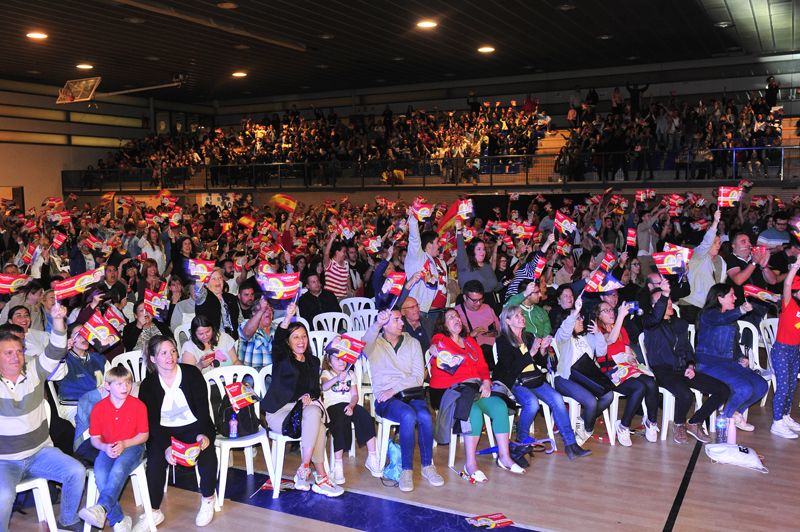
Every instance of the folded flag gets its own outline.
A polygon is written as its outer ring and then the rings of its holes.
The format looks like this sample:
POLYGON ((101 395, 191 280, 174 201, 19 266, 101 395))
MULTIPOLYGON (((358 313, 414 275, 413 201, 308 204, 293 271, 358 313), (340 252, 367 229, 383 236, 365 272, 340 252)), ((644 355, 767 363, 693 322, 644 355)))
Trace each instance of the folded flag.
POLYGON ((185 443, 171 436, 171 449, 172 455, 178 465, 186 467, 191 467, 195 466, 199 457, 201 451, 199 442, 195 442, 190 444, 185 443))
POLYGON ((718 204, 720 208, 729 207, 733 207, 736 202, 740 201, 742 193, 742 188, 738 187, 720 186, 718 193, 718 204))
POLYGON ((284 194, 274 194, 271 199, 271 203, 277 208, 289 213, 291 213, 295 211, 297 207, 298 201, 291 196, 284 194))
POLYGON ((113 305, 109 305, 106 311, 103 316, 114 328, 118 333, 122 333, 123 330, 127 322, 122 312, 117 307, 113 305))
POLYGON ((335 336, 324 349, 326 355, 335 356, 341 359, 348 364, 354 364, 362 353, 366 343, 360 340, 356 339, 345 334, 335 336))
POLYGON ((781 300, 781 295, 776 293, 771 292, 757 286, 750 284, 745 284, 743 288, 745 297, 753 297, 767 303, 779 303, 781 300))
POLYGON ((27 275, 22 275, 0 274, 0 294, 10 294, 14 293, 27 284, 31 277, 27 275))
POLYGON ((670 252, 677 252, 680 256, 684 264, 688 264, 692 257, 695 250, 684 247, 672 244, 665 242, 663 251, 670 252))
POLYGON ((258 282, 264 292, 266 297, 270 299, 286 300, 295 298, 301 289, 301 285, 299 273, 288 273, 284 274, 278 273, 263 273, 259 272, 256 276, 258 282))
POLYGON ((95 311, 80 329, 79 334, 83 337, 97 350, 102 350, 116 343, 120 340, 117 329, 105 318, 101 315, 99 311, 95 311))
POLYGON ((381 239, 378 237, 367 238, 362 240, 362 244, 367 252, 374 255, 380 252, 381 248, 381 239))
POLYGON ((507 518, 504 513, 493 513, 465 518, 468 524, 474 527, 479 528, 493 529, 505 527, 513 525, 514 523, 511 519, 507 518))
POLYGON ((207 283, 210 277, 213 272, 216 263, 212 260, 190 259, 186 259, 186 268, 190 276, 191 276, 201 283, 207 283))
POLYGON ((557 230, 561 232, 561 234, 566 235, 571 233, 576 230, 576 225, 575 221, 561 211, 557 211, 555 217, 555 226, 557 230))
POLYGON ((626 246, 631 247, 635 247, 637 244, 637 230, 634 228, 628 228, 627 231, 626 242, 626 246))
POLYGON ((567 240, 562 237, 558 239, 556 250, 557 254, 563 256, 567 256, 571 251, 571 246, 567 240))
POLYGON ((681 254, 675 251, 655 253, 653 253, 652 257, 659 273, 663 275, 669 275, 682 274, 685 270, 685 263, 683 262, 681 254))
POLYGON ((63 281, 54 282, 53 287, 55 294, 57 300, 62 300, 85 292, 95 284, 103 280, 104 276, 104 266, 103 266, 69 278, 63 281))
POLYGON ((224 386, 232 408, 237 413, 242 409, 248 406, 255 404, 257 398, 251 386, 245 382, 233 382, 224 386))
POLYGON ((609 272, 614 266, 616 262, 616 258, 613 252, 607 251, 602 260, 599 267, 603 272, 609 272))
POLYGON ((382 293, 386 294, 390 294, 395 296, 399 296, 403 289, 403 287, 406 281, 406 272, 392 272, 387 275, 381 290, 382 293))

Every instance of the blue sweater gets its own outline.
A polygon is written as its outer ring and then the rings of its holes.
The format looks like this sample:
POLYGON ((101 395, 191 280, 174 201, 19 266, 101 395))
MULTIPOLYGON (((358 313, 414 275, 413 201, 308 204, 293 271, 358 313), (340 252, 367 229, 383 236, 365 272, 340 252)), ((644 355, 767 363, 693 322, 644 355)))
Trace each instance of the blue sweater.
POLYGON ((739 330, 736 322, 743 315, 739 307, 723 313, 718 309, 712 309, 704 310, 700 315, 698 322, 699 329, 697 333, 696 350, 697 360, 702 364, 721 364, 727 362, 738 362, 742 355, 739 345, 739 330))
POLYGON ((65 358, 67 369, 67 373, 63 380, 58 383, 58 390, 59 398, 63 400, 77 401, 87 392, 97 388, 98 384, 95 374, 98 370, 102 376, 105 371, 106 358, 92 351, 87 354, 86 362, 82 362, 71 350, 65 358))

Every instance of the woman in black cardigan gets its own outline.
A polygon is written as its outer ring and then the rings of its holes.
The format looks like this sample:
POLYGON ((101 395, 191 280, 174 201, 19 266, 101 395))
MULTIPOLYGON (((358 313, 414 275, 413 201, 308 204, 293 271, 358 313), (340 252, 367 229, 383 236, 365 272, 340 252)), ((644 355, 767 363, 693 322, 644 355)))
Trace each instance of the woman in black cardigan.
POLYGON ((238 341, 238 331, 239 307, 237 297, 225 292, 225 280, 222 268, 215 268, 204 287, 205 289, 200 291, 196 300, 196 315, 204 315, 209 319, 216 330, 225 332, 238 341))
MULTIPOLYGON (((324 456, 326 436, 325 420, 326 412, 320 400, 320 360, 312 354, 306 328, 301 322, 290 322, 297 309, 296 303, 291 303, 281 324, 276 330, 272 346, 272 381, 261 403, 261 407, 271 431, 280 433, 285 419, 299 400, 303 405, 301 429, 301 464, 294 477, 295 489, 306 491, 310 490, 331 497, 343 494, 343 489, 330 481, 324 467, 324 456), (315 483, 310 482, 310 465, 312 461, 315 469, 315 483)), ((258 304, 262 307, 268 304, 264 299, 258 304)))
POLYGON ((576 440, 562 396, 546 380, 548 349, 552 337, 545 340, 535 337, 525 331, 525 318, 520 307, 516 305, 506 306, 500 316, 501 332, 495 344, 498 359, 492 374, 493 379, 501 382, 511 390, 521 407, 517 432, 517 440, 523 443, 528 439, 530 429, 539 407, 539 399, 548 405, 565 445, 565 452, 570 460, 592 453, 580 447, 576 440))
POLYGON ((174 340, 158 334, 149 340, 144 351, 148 373, 141 384, 139 397, 147 406, 150 437, 147 443, 147 460, 146 473, 154 520, 158 526, 165 518, 160 509, 163 496, 168 464, 175 465, 171 444, 172 437, 186 444, 199 443, 200 451, 196 464, 200 478, 200 490, 203 497, 195 522, 196 526, 204 526, 210 523, 214 513, 217 472, 217 459, 214 447, 216 433, 209 408, 209 398, 207 385, 199 369, 193 366, 177 363, 178 356, 174 340))

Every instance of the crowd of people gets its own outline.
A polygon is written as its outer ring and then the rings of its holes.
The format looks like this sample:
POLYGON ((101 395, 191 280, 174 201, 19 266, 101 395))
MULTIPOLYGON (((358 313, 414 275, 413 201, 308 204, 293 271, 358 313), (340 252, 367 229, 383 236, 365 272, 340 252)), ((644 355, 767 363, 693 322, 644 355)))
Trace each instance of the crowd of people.
POLYGON ((479 102, 474 96, 468 101, 469 111, 416 110, 411 106, 403 113, 395 113, 387 106, 381 115, 360 115, 341 120, 332 108, 327 115, 319 109, 313 109, 313 116, 304 116, 295 108, 257 120, 245 119, 239 126, 209 130, 201 128, 194 132, 174 135, 153 135, 133 141, 127 147, 100 160, 90 168, 91 181, 102 180, 108 170, 137 172, 146 168, 154 184, 187 178, 202 167, 209 167, 211 184, 219 184, 221 180, 237 181, 241 178, 251 182, 265 178, 267 169, 259 168, 257 172, 240 172, 235 168, 276 163, 308 163, 312 169, 325 167, 322 177, 347 165, 363 169, 373 163, 384 163, 381 168, 406 170, 417 160, 455 159, 459 162, 435 163, 438 169, 450 179, 459 179, 470 170, 469 158, 530 155, 536 152, 538 141, 551 129, 551 119, 529 95, 520 105, 501 106, 499 102, 479 102), (234 168, 220 169, 220 165, 234 168))
POLYGON ((777 106, 776 81, 770 76, 764 95, 753 93, 743 102, 733 97, 714 98, 707 102, 679 100, 673 93, 666 101, 643 100, 642 95, 649 87, 628 85, 628 99, 617 86, 611 94, 611 110, 606 115, 597 111, 598 96, 592 88, 583 99, 579 93, 571 98, 568 119, 571 128, 556 163, 556 169, 563 176, 579 180, 593 171, 608 181, 621 171, 626 181, 634 171, 636 180, 653 179, 655 171, 673 170, 677 179, 681 174, 693 178, 727 177, 734 169, 733 148, 755 148, 737 151, 735 174, 750 177, 769 176, 770 166, 778 166, 780 159, 782 109, 777 106))
POLYGON ((766 345, 775 377, 772 435, 796 440, 800 427, 790 416, 800 363, 798 195, 789 206, 777 197, 751 194, 752 183, 742 182, 733 208, 728 190, 708 199, 693 193, 656 198, 652 189, 628 198, 606 192, 579 202, 559 196, 531 196, 527 211, 510 207, 476 214, 467 199, 450 206, 417 198, 408 203, 376 198, 375 204, 355 205, 346 198, 307 206, 284 196, 257 205, 251 195, 233 197, 223 206, 185 204, 165 191, 145 202, 111 197, 97 205, 49 197, 42 209, 22 211, 6 199, 2 213, 0 299, 0 400, 7 420, 0 432, 0 529, 9 523, 17 482, 39 475, 63 484, 59 521, 65 530, 109 524, 117 531, 133 528, 117 503, 127 475, 146 457, 148 491, 156 524, 167 518, 162 505, 167 465, 178 463, 174 440, 196 444, 201 505, 195 523, 203 527, 213 520, 217 478, 216 431, 204 374, 218 366, 271 367, 271 380, 258 404, 261 420, 274 431, 286 430, 287 419, 298 424, 300 460, 293 487, 335 498, 344 492, 343 451, 352 444, 351 422, 358 445, 368 447, 364 465, 373 477, 384 474, 376 443, 375 416, 399 424, 400 491, 413 491, 416 447, 424 481, 435 487, 446 482, 433 463, 433 442, 449 443, 451 433, 464 434, 466 458, 461 475, 475 483, 488 480, 477 453, 485 421, 496 439, 496 465, 511 474, 524 474, 527 461, 514 451, 537 442, 532 425, 542 402, 548 406, 569 460, 590 456, 598 420, 619 392, 626 400, 621 416, 605 428, 621 446, 631 446, 641 405, 644 441, 658 440, 659 386, 676 395, 672 441, 711 441, 704 425, 714 413, 744 431, 755 430, 744 414, 768 392, 767 379, 756 371, 759 354, 742 322, 760 326, 766 318, 779 317, 774 345, 766 345), (371 408, 361 403, 354 370, 331 350, 312 350, 309 327, 319 313, 340 312, 350 297, 370 298, 373 322, 363 329, 361 363, 369 369, 371 408), (148 371, 140 383, 123 367, 106 367, 118 354, 140 349, 148 371), (303 294, 286 298, 263 280, 274 274, 296 274, 303 294), (85 331, 96 315, 117 316, 114 337, 104 342, 85 331), (94 465, 99 502, 80 509, 85 467, 94 465), (328 431, 334 440, 333 469, 327 472, 323 459, 328 431), (75 412, 60 419, 60 401, 77 401, 75 412), (693 413, 694 389, 708 397, 693 413), (175 331, 188 322, 189 338, 182 343, 175 331), (48 398, 47 379, 56 381, 57 396, 48 398), (572 425, 566 404, 581 411, 572 425), (204 275, 194 261, 213 261, 204 275), (45 402, 53 404, 49 433, 45 402))

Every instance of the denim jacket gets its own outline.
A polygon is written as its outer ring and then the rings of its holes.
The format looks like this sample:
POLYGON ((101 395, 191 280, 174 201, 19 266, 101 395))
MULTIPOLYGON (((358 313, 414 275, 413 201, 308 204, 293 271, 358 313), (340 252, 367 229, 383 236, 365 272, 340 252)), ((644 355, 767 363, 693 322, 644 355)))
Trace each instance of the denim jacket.
POLYGON ((715 364, 727 361, 738 362, 742 355, 739 345, 739 330, 736 322, 743 315, 739 307, 723 313, 718 309, 707 309, 701 313, 698 322, 699 330, 697 331, 696 352, 697 361, 701 364, 715 364))

